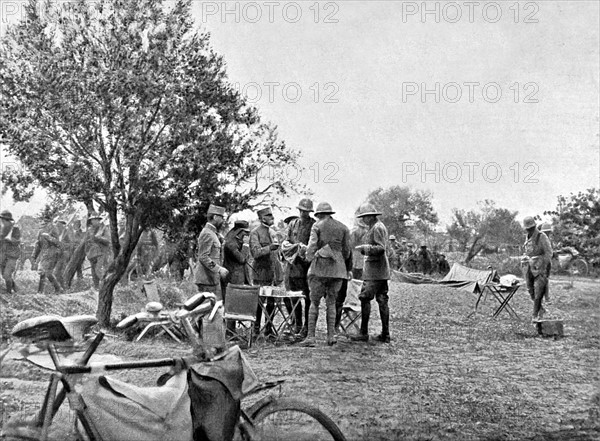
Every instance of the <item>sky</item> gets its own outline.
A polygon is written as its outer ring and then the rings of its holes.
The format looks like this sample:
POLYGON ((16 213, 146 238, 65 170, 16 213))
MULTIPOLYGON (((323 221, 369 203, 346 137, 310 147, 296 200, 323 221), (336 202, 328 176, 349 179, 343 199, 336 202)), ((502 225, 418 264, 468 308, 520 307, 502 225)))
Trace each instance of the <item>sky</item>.
MULTIPOLYGON (((599 107, 600 44, 598 26, 600 1, 477 2, 405 2, 400 1, 194 2, 193 9, 197 25, 211 33, 213 47, 225 58, 230 79, 260 111, 263 118, 277 124, 280 137, 302 154, 303 171, 290 167, 289 175, 312 188, 315 204, 324 200, 332 204, 339 218, 347 222, 372 189, 399 185, 432 192, 434 205, 443 224, 451 222, 452 208, 473 209, 484 199, 493 199, 499 206, 519 211, 518 219, 555 208, 557 196, 600 186, 599 107)), ((5 0, 0 0, 0 20, 4 23, 12 11, 5 0)), ((301 195, 284 202, 293 207, 301 195)))

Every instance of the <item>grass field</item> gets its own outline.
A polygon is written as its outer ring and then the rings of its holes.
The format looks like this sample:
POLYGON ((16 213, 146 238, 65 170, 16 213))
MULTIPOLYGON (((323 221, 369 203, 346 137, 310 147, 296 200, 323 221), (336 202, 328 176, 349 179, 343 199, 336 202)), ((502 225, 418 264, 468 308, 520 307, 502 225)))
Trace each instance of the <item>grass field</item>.
MULTIPOLYGON (((469 318, 475 302, 474 296, 466 292, 434 285, 390 284, 392 344, 350 342, 343 337, 333 348, 324 344, 324 309, 319 318, 319 345, 315 348, 304 348, 297 345, 264 345, 247 353, 252 366, 261 380, 285 378, 284 394, 311 402, 333 418, 350 440, 572 440, 600 440, 600 283, 595 280, 575 280, 573 288, 564 280, 553 280, 551 287, 553 303, 548 309, 551 316, 564 319, 565 337, 560 339, 540 337, 530 322, 531 300, 522 287, 511 303, 522 320, 511 319, 505 312, 496 319, 489 318, 495 301, 489 297, 479 313, 469 318)), ((42 398, 47 374, 20 362, 4 359, 0 376, 1 419, 18 410, 33 411, 42 398)), ((94 300, 90 293, 60 296, 27 294, 23 292, 2 302, 2 336, 19 320, 45 311, 65 314, 94 312, 94 300)), ((120 339, 108 339, 102 350, 116 355, 143 358, 184 354, 188 347, 165 340, 136 344, 120 339)), ((120 288, 115 297, 114 315, 137 312, 143 304, 143 298, 131 287, 120 288)), ((168 301, 190 294, 190 287, 162 284, 162 292, 168 301)), ((123 378, 141 385, 150 384, 158 377, 147 372, 127 372, 123 378)), ((371 336, 380 332, 377 307, 373 301, 371 336)))

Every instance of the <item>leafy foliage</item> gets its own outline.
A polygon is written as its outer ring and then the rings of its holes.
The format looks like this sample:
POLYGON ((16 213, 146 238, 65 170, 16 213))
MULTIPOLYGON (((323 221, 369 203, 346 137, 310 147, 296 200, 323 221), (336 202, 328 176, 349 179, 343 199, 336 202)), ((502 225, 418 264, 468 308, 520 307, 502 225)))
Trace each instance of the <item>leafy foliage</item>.
POLYGON ((397 186, 393 186, 386 189, 380 187, 369 194, 366 201, 372 204, 383 213, 381 219, 386 226, 390 234, 400 237, 413 238, 415 234, 411 228, 407 225, 407 221, 412 220, 416 228, 421 232, 427 233, 432 231, 432 227, 439 222, 438 217, 432 205, 432 193, 425 191, 415 191, 408 187, 397 186))
POLYGON ((20 175, 11 174, 4 182, 19 198, 26 199, 33 184, 40 185, 52 193, 85 203, 90 209, 95 204, 108 214, 114 260, 106 276, 100 294, 103 312, 98 314, 106 324, 110 313, 110 301, 113 287, 124 270, 142 231, 146 228, 180 225, 189 217, 202 222, 202 214, 209 202, 225 205, 231 212, 244 209, 291 191, 290 183, 279 180, 261 183, 258 173, 265 163, 284 165, 295 161, 298 155, 277 138, 276 128, 261 121, 257 110, 249 106, 227 81, 224 59, 211 49, 208 34, 196 30, 191 15, 191 0, 180 0, 174 3, 157 0, 127 1, 123 0, 75 1, 59 5, 31 0, 27 7, 25 20, 8 30, 0 46, 0 130, 11 154, 20 160, 24 167, 20 175), (124 232, 117 229, 117 215, 125 219, 124 232))
POLYGON ((497 208, 493 200, 485 200, 479 204, 479 210, 469 210, 453 209, 453 222, 447 229, 449 235, 458 242, 460 251, 468 251, 464 262, 468 263, 486 247, 490 248, 508 244, 512 245, 517 244, 522 239, 523 233, 520 225, 515 219, 517 212, 502 208, 497 208))
POLYGON ((543 213, 554 217, 553 234, 553 240, 557 248, 566 247, 574 247, 589 261, 596 266, 600 263, 600 189, 592 188, 585 191, 567 196, 559 196, 556 210, 547 211, 543 213))

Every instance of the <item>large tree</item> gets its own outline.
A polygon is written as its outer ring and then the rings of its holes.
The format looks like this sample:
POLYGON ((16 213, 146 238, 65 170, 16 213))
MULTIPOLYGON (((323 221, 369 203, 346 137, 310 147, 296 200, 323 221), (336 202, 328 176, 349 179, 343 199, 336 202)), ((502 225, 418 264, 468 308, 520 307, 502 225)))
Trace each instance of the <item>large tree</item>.
POLYGON ((409 187, 397 186, 393 186, 388 188, 379 188, 369 193, 366 201, 372 204, 383 213, 381 219, 386 226, 390 234, 400 237, 407 237, 411 238, 414 236, 410 227, 406 225, 407 221, 411 220, 410 224, 414 224, 417 229, 426 236, 430 234, 433 230, 433 226, 437 224, 439 220, 432 204, 432 196, 431 192, 414 190, 409 187))
POLYGON ((175 218, 186 214, 196 216, 211 202, 223 204, 231 210, 243 209, 273 193, 286 193, 289 188, 281 181, 259 182, 256 177, 263 165, 280 166, 295 161, 297 155, 278 139, 275 128, 262 122, 256 109, 248 105, 227 80, 224 59, 214 52, 209 43, 209 35, 196 29, 191 14, 191 0, 168 2, 160 0, 100 0, 93 2, 81 0, 58 4, 30 0, 23 20, 8 30, 0 45, 0 131, 9 150, 24 166, 20 172, 3 177, 17 199, 30 196, 32 186, 37 185, 52 193, 97 207, 108 215, 113 258, 101 283, 97 315, 102 325, 107 325, 110 318, 114 287, 125 271, 143 229, 169 225, 175 218), (124 229, 118 230, 118 218, 124 218, 124 229))
POLYGON ((600 189, 592 188, 582 192, 565 196, 559 196, 556 209, 544 212, 545 215, 551 215, 554 219, 553 230, 554 234, 552 238, 557 247, 574 247, 588 260, 595 266, 600 262, 600 189))
POLYGON ((495 248, 507 244, 517 244, 522 239, 523 233, 521 226, 515 219, 518 212, 496 207, 495 202, 489 199, 479 203, 479 210, 469 210, 453 209, 453 222, 447 229, 449 235, 458 242, 460 251, 467 252, 464 263, 468 263, 485 248, 495 248))

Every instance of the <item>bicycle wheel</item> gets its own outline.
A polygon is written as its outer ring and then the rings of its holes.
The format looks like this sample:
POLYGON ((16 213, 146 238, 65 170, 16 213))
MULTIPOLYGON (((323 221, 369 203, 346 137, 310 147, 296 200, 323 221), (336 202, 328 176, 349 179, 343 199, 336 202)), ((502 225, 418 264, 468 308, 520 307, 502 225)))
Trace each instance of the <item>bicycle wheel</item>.
POLYGON ((575 259, 571 264, 571 268, 573 275, 584 276, 588 275, 588 266, 586 262, 582 259, 575 259))
POLYGON ((285 399, 275 399, 258 410, 253 418, 254 427, 258 440, 263 441, 345 441, 344 435, 334 422, 320 410, 298 400, 285 399))

